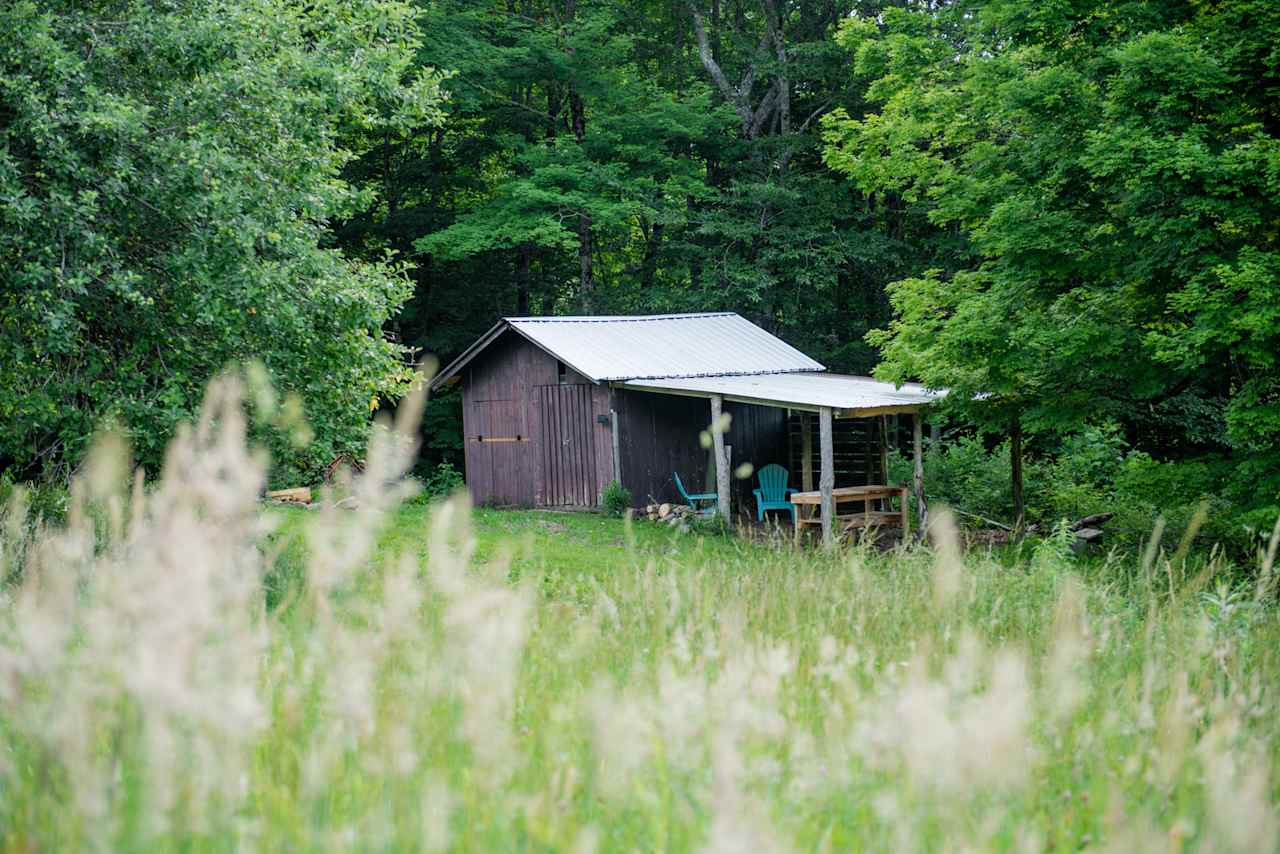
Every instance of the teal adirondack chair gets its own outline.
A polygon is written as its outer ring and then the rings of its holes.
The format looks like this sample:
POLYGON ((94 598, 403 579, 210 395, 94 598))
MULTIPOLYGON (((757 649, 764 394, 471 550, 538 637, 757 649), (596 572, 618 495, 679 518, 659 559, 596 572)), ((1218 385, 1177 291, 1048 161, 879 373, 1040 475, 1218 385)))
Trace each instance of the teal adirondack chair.
POLYGON ((674 481, 680 494, 694 511, 700 515, 710 516, 715 514, 718 497, 717 493, 689 493, 685 488, 678 473, 673 472, 674 481), (699 502, 710 502, 708 507, 699 507, 699 502))
POLYGON ((777 464, 768 464, 758 471, 759 488, 753 490, 757 506, 757 521, 763 521, 766 510, 787 510, 791 513, 793 525, 796 521, 796 507, 789 499, 789 495, 798 491, 787 487, 789 474, 787 469, 777 464))

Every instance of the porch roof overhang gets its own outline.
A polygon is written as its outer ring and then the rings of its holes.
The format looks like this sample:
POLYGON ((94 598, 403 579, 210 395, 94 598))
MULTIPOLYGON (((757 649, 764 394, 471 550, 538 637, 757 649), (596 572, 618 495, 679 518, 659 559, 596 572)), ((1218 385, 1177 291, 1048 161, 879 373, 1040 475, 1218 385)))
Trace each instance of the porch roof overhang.
POLYGON ((918 412, 944 396, 946 390, 930 390, 919 384, 908 383, 900 387, 868 377, 818 372, 785 373, 745 375, 724 375, 682 378, 629 380, 612 383, 615 387, 651 392, 709 398, 718 394, 723 400, 816 412, 829 407, 834 417, 859 418, 890 414, 918 412))

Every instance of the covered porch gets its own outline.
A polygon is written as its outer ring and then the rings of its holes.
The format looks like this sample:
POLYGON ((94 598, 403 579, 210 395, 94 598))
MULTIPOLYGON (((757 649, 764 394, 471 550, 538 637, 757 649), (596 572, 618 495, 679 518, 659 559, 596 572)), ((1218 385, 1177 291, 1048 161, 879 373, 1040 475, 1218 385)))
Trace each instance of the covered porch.
MULTIPOLYGON (((846 531, 900 518, 906 537, 908 488, 885 483, 867 483, 854 487, 836 487, 835 423, 845 419, 875 419, 869 429, 885 430, 885 417, 910 417, 912 426, 913 475, 909 489, 916 499, 922 528, 927 519, 923 479, 923 427, 921 413, 946 392, 931 391, 915 383, 898 387, 866 377, 814 372, 785 373, 629 380, 613 383, 617 387, 640 391, 705 398, 709 401, 708 416, 713 427, 721 423, 726 401, 782 408, 799 414, 800 491, 790 496, 797 510, 796 541, 807 526, 820 527, 823 544, 830 546, 846 531), (898 512, 890 508, 893 497, 902 501, 898 512), (813 446, 817 446, 816 466, 813 446)), ((718 513, 730 520, 730 487, 732 475, 723 430, 712 429, 718 513)), ((880 442, 880 472, 887 475, 889 447, 880 442)))

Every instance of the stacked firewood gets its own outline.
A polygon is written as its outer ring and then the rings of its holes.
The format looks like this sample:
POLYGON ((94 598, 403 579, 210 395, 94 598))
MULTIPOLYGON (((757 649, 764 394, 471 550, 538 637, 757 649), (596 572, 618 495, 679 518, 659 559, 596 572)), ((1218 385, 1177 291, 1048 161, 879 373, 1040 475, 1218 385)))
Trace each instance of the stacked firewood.
POLYGON ((689 505, 666 503, 656 503, 647 505, 644 509, 645 516, 649 521, 664 522, 670 525, 678 525, 681 521, 691 518, 694 514, 693 510, 689 505))
MULTIPOLYGON (((1114 516, 1114 512, 1104 512, 1083 517, 1071 523, 1068 528, 1075 536, 1071 546, 1073 551, 1078 554, 1083 554, 1102 541, 1104 534, 1102 526, 1114 516)), ((963 511, 953 511, 962 516, 974 519, 989 527, 967 531, 966 538, 970 546, 991 545, 1004 545, 1018 538, 1013 528, 993 520, 963 511)), ((1040 526, 1031 524, 1022 533, 1028 535, 1034 535, 1046 533, 1040 526)))
POLYGON ((1101 526, 1114 516, 1112 511, 1086 516, 1076 521, 1070 526, 1076 538, 1073 542, 1072 547, 1077 554, 1083 553, 1102 539, 1103 533, 1101 526))

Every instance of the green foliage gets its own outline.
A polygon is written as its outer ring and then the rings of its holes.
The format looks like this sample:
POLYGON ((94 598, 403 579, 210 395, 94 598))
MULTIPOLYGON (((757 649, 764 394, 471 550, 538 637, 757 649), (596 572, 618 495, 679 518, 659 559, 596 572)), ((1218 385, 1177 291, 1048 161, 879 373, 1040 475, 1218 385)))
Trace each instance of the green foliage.
POLYGON ((1118 515, 1107 527, 1114 529, 1123 541, 1136 545, 1148 537, 1157 518, 1165 522, 1165 542, 1176 546, 1198 513, 1205 513, 1198 539, 1201 543, 1221 545, 1234 559, 1249 560, 1270 535, 1280 513, 1280 506, 1258 506, 1242 512, 1238 498, 1240 488, 1235 482, 1236 468, 1231 461, 1223 459, 1204 459, 1160 462, 1141 452, 1130 455, 1117 473, 1114 489, 1114 508, 1118 515))
MULTIPOLYGON (((988 450, 981 437, 965 436, 936 446, 929 445, 924 459, 924 475, 927 497, 932 502, 939 502, 964 511, 1008 523, 1013 515, 1007 443, 988 450)), ((1038 469, 1034 463, 1026 467, 1029 519, 1034 521, 1043 508, 1043 502, 1036 499, 1040 495, 1038 469)), ((890 481, 909 484, 912 477, 912 460, 902 454, 890 458, 890 481)))
POLYGON ((7 508, 19 504, 23 505, 25 517, 33 524, 41 522, 60 522, 65 518, 68 506, 68 493, 65 485, 58 483, 31 482, 16 483, 11 471, 2 471, 0 475, 0 507, 7 508))
POLYGON ((437 464, 431 472, 422 482, 422 491, 424 496, 433 498, 448 496, 461 489, 465 486, 463 475, 455 468, 451 462, 444 461, 437 464))
POLYGON ((622 486, 618 481, 614 480, 608 483, 602 492, 601 499, 601 505, 606 515, 620 517, 633 506, 633 497, 631 491, 622 486))
MULTIPOLYGON (((1145 452, 1131 450, 1113 426, 1091 427, 1064 437, 1054 449, 1029 456, 1023 463, 1027 520, 1045 532, 1055 530, 1063 520, 1073 521, 1095 513, 1113 512, 1116 516, 1104 525, 1108 543, 1133 551, 1149 539, 1158 519, 1163 521, 1163 541, 1171 550, 1180 542, 1198 513, 1204 513, 1194 542, 1198 551, 1207 552, 1216 546, 1236 563, 1248 566, 1280 515, 1280 507, 1261 506, 1242 512, 1237 466, 1227 458, 1201 458, 1179 461, 1157 461, 1145 452)), ((929 498, 974 516, 961 516, 961 523, 982 527, 975 515, 1011 525, 1013 514, 1007 441, 990 447, 980 436, 966 435, 929 448, 925 457, 925 481, 929 498)), ((904 483, 911 478, 911 460, 901 455, 891 459, 891 478, 904 483)))
POLYGON ((411 292, 403 266, 380 257, 354 261, 328 245, 327 222, 371 203, 372 195, 339 178, 362 132, 393 136, 434 120, 440 76, 413 63, 419 35, 412 6, 393 0, 297 4, 275 0, 154 3, 120 1, 95 4, 19 1, 0 9, 0 266, 0 463, 26 475, 63 474, 80 462, 92 427, 109 416, 125 427, 142 462, 153 472, 176 422, 190 416, 206 382, 229 363, 257 360, 309 419, 315 439, 304 447, 269 436, 284 481, 313 473, 339 451, 361 447, 371 406, 398 395, 408 380, 403 348, 384 338, 381 327, 411 292))
MULTIPOLYGON (((378 190, 380 201, 336 225, 339 246, 373 259, 388 249, 414 256, 416 292, 395 324, 404 341, 449 359, 501 315, 596 312, 634 313, 734 309, 836 368, 867 374, 875 364, 874 352, 860 337, 889 318, 884 283, 947 261, 954 242, 929 226, 920 207, 878 206, 821 163, 817 118, 838 104, 859 113, 861 84, 847 73, 847 53, 828 36, 841 13, 824 4, 780 7, 780 34, 787 47, 785 62, 766 38, 766 2, 747 0, 731 15, 703 12, 703 26, 721 70, 735 81, 752 77, 748 100, 763 112, 760 128, 744 128, 734 101, 717 88, 696 49, 691 6, 652 2, 539 0, 516 7, 471 0, 448 0, 427 7, 422 62, 457 70, 445 84, 450 96, 441 125, 374 145, 346 167, 348 180, 378 190), (791 95, 785 124, 777 106, 781 86, 791 95)), ((453 452, 433 447, 428 433, 428 453, 432 462, 453 452)), ((442 417, 432 428, 452 432, 442 417)))
MULTIPOLYGON (((1104 0, 1050 5, 1004 0, 887 10, 881 18, 850 17, 839 33, 879 110, 863 116, 836 112, 825 121, 826 161, 865 191, 927 206, 930 221, 964 236, 977 256, 961 269, 901 278, 888 289, 896 317, 888 329, 867 336, 886 357, 878 375, 894 380, 915 379, 953 390, 948 405, 990 429, 1001 429, 1018 416, 1031 433, 1071 432, 1087 420, 1141 421, 1178 396, 1224 397, 1216 417, 1235 462, 1280 471, 1280 231, 1280 110, 1274 78, 1280 9, 1263 0, 1226 4, 1115 4, 1104 0)), ((1280 497, 1272 480, 1249 503, 1274 504, 1280 497)))

